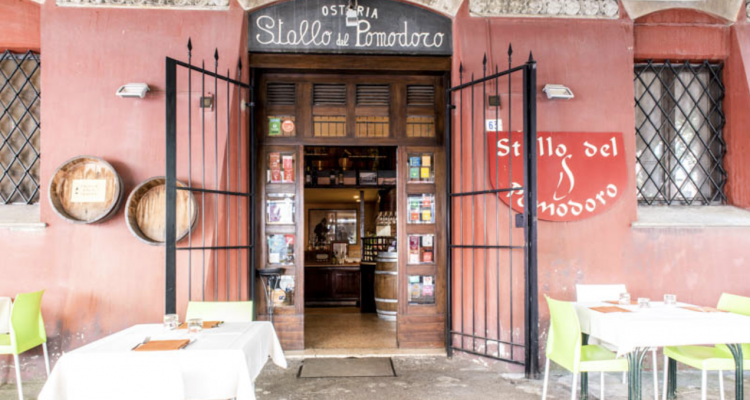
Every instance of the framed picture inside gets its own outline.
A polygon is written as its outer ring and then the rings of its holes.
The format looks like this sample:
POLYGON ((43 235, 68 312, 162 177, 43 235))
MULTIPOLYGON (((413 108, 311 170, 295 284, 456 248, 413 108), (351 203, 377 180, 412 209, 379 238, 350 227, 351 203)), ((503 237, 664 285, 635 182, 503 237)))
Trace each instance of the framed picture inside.
POLYGON ((358 211, 353 209, 347 210, 334 210, 310 209, 308 216, 308 235, 312 243, 317 245, 322 244, 330 244, 336 242, 344 242, 353 245, 358 243, 358 235, 357 231, 358 221, 358 211))
POLYGON ((332 245, 332 252, 335 257, 339 260, 345 259, 348 255, 348 242, 344 241, 339 241, 341 242, 333 242, 332 245))

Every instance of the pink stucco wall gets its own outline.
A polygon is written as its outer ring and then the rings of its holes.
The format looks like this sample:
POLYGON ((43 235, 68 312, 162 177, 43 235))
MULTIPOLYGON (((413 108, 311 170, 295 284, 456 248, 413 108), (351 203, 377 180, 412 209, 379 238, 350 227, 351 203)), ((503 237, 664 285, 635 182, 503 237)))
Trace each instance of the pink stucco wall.
MULTIPOLYGON (((3 275, 12 278, 0 280, 0 294, 6 295, 45 288, 44 311, 53 356, 133 324, 160 320, 164 307, 164 249, 140 244, 126 229, 122 208, 113 219, 98 225, 73 225, 60 220, 48 206, 46 188, 51 174, 60 163, 81 153, 99 156, 112 163, 124 179, 126 194, 147 177, 164 174, 164 57, 185 58, 187 37, 192 37, 194 60, 211 60, 216 46, 225 63, 220 69, 233 68, 238 57, 244 57, 244 14, 233 0, 230 11, 184 11, 64 8, 49 0, 41 7, 42 97, 43 138, 41 219, 49 225, 41 232, 0 231, 3 275), (123 100, 113 95, 117 87, 128 82, 147 82, 153 90, 145 100, 123 100)), ((539 131, 624 132, 631 190, 612 209, 595 218, 573 223, 539 222, 539 293, 573 300, 575 283, 626 283, 634 295, 660 298, 665 292, 676 293, 681 300, 713 305, 722 291, 750 295, 744 276, 749 260, 750 228, 634 229, 630 225, 637 217, 634 176, 633 60, 641 55, 678 51, 699 54, 709 52, 717 59, 726 59, 728 167, 731 202, 750 209, 750 158, 746 157, 750 138, 745 132, 750 61, 750 32, 744 20, 731 27, 691 27, 682 42, 659 47, 660 28, 641 29, 626 17, 616 20, 510 19, 469 17, 465 4, 454 21, 456 68, 461 61, 468 72, 481 73, 481 57, 486 51, 491 64, 504 68, 508 43, 513 43, 515 64, 525 61, 531 50, 538 63, 538 84, 563 83, 573 88, 577 98, 568 102, 550 102, 538 96, 539 131), (691 38, 707 33, 722 39, 716 45, 702 41, 698 50, 691 38)), ((23 373, 28 377, 44 375, 38 357, 24 357, 23 373)), ((542 300, 540 306, 543 340, 548 312, 542 300)), ((1 369, 0 380, 13 379, 11 369, 1 369)), ((514 82, 513 101, 520 97, 520 82, 514 82)), ((484 218, 477 214, 477 230, 484 218)), ((460 81, 456 71, 452 82, 460 81)))

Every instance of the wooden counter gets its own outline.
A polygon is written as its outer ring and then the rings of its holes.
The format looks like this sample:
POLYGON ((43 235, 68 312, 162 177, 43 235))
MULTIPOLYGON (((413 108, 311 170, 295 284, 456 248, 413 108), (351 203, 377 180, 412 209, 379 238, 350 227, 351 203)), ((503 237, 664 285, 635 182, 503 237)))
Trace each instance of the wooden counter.
POLYGON ((305 263, 304 284, 305 282, 305 306, 312 306, 318 305, 322 306, 360 306, 360 264, 335 264, 305 263))

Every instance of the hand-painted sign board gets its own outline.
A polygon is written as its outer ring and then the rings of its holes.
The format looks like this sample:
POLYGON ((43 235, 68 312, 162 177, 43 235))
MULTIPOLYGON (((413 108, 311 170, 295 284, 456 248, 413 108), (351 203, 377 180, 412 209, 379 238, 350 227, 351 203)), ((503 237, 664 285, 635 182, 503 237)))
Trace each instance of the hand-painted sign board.
POLYGON ((357 0, 356 5, 356 19, 351 15, 347 19, 348 0, 295 0, 276 4, 250 13, 248 27, 249 50, 255 52, 279 52, 312 53, 444 55, 452 55, 452 24, 449 18, 413 5, 391 0, 357 0))
MULTIPOLYGON (((558 221, 575 221, 601 214, 615 204, 627 188, 628 177, 622 133, 538 132, 537 141, 537 212, 539 220, 558 221)), ((495 189, 523 187, 523 159, 524 155, 523 136, 521 132, 487 132, 490 185, 495 189)), ((498 193, 501 200, 519 213, 523 210, 523 190, 498 193)))

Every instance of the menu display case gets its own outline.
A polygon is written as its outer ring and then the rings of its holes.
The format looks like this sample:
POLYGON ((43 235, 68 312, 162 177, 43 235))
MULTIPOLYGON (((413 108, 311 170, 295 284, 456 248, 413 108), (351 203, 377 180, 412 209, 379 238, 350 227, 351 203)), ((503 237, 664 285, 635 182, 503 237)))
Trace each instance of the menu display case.
POLYGON ((435 291, 435 276, 419 275, 408 275, 408 305, 434 305, 436 300, 435 291))
POLYGON ((435 194, 418 194, 416 195, 409 195, 407 199, 407 222, 410 224, 434 224, 435 220, 435 194))
POLYGON ((290 224, 295 224, 295 214, 296 210, 295 203, 295 195, 290 193, 268 193, 266 203, 266 223, 275 225, 290 224))
POLYGON ((429 264, 434 263, 434 234, 410 234, 408 237, 409 246, 408 261, 407 259, 408 264, 429 264))
POLYGON ((267 183, 295 183, 295 155, 291 152, 269 152, 268 154, 267 167, 267 183))
POLYGON ((267 249, 268 247, 267 261, 269 265, 294 265, 295 255, 294 249, 295 247, 295 234, 272 234, 267 236, 267 249))
POLYGON ((434 155, 431 153, 408 153, 408 183, 434 183, 435 179, 434 168, 434 155))

